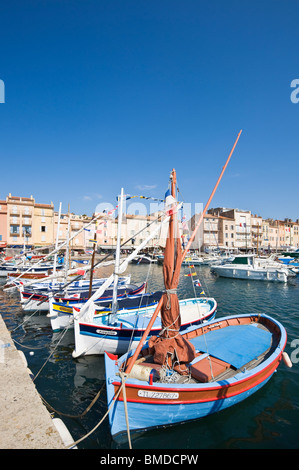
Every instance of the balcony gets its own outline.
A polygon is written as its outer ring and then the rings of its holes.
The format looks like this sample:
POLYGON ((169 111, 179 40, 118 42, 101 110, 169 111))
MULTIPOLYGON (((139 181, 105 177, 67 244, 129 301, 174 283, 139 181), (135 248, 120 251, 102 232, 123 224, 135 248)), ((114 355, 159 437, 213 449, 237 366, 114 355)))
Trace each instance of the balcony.
POLYGON ((32 212, 30 211, 22 210, 22 216, 25 217, 32 217, 32 212))
POLYGON ((9 221, 11 225, 19 225, 20 222, 19 217, 18 218, 15 214, 14 216, 10 216, 9 221))
POLYGON ((24 216, 23 214, 22 220, 22 224, 23 226, 26 225, 30 225, 31 227, 32 223, 32 219, 28 218, 28 215, 24 216))

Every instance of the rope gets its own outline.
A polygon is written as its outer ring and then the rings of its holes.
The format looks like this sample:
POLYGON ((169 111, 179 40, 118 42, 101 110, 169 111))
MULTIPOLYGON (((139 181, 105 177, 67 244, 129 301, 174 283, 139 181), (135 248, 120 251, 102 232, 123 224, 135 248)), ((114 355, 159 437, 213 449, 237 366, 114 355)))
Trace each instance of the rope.
POLYGON ((123 372, 120 373, 120 374, 122 382, 123 392, 124 406, 125 410, 125 414, 127 430, 128 441, 129 443, 129 448, 132 449, 130 434, 129 426, 128 413, 127 406, 126 391, 125 382, 127 378, 127 374, 126 374, 123 372))
MULTIPOLYGON (((139 312, 140 314, 140 309, 142 304, 142 300, 145 293, 143 293, 140 300, 136 315, 136 320, 133 328, 132 331, 129 343, 128 351, 131 349, 133 338, 134 331, 138 322, 139 312)), ((148 285, 148 281, 152 265, 152 263, 149 263, 149 266, 146 279, 145 281, 147 286, 148 285)))
POLYGON ((89 410, 90 412, 90 410, 96 402, 100 396, 103 389, 105 385, 105 382, 104 382, 101 388, 94 398, 88 406, 84 412, 78 415, 72 415, 68 414, 58 411, 54 408, 40 395, 41 398, 45 405, 51 410, 62 416, 69 417, 67 418, 72 418, 76 419, 77 418, 81 418, 86 415, 89 410))
POLYGON ((62 332, 60 340, 58 341, 55 347, 42 366, 36 375, 34 376, 33 381, 37 380, 36 379, 39 375, 47 363, 53 355, 55 352, 57 348, 62 340, 64 336, 68 330, 68 327, 66 327, 62 332))
POLYGON ((112 407, 115 406, 117 399, 124 385, 124 382, 123 382, 120 387, 117 393, 118 394, 115 394, 114 398, 111 403, 107 411, 96 426, 84 436, 79 439, 75 442, 66 447, 67 449, 70 448, 75 447, 76 445, 84 440, 92 434, 102 423, 108 415, 112 407))
POLYGON ((167 295, 167 302, 166 309, 168 309, 168 311, 171 307, 171 299, 170 295, 173 294, 177 294, 177 289, 175 288, 171 289, 166 289, 165 291, 167 295))

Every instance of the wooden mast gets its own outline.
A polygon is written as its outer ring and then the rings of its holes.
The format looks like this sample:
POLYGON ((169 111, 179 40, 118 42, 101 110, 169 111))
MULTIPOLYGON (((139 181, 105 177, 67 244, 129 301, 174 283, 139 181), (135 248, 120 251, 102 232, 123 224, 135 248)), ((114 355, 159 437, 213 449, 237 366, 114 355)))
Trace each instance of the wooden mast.
POLYGON ((89 286, 89 291, 88 298, 90 298, 92 294, 93 275, 94 267, 95 254, 97 245, 97 221, 95 224, 94 238, 93 241, 93 251, 91 261, 90 279, 89 286))
MULTIPOLYGON (((221 180, 225 170, 228 164, 236 146, 242 132, 242 129, 238 135, 236 140, 223 168, 214 188, 210 196, 200 217, 189 241, 183 253, 182 257, 182 261, 183 261, 197 232, 205 214, 206 214, 207 210, 216 191, 221 180)), ((132 357, 128 359, 128 364, 126 370, 126 374, 130 374, 133 366, 138 356, 151 329, 162 306, 163 301, 163 297, 161 297, 160 301, 159 301, 150 321, 132 357)), ((172 186, 173 189, 173 183, 172 186)))

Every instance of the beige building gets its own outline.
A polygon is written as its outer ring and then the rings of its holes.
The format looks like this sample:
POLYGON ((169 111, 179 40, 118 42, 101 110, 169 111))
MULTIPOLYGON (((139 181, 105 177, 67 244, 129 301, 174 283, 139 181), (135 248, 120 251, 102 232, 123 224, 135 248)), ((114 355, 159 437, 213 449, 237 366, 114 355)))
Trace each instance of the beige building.
POLYGON ((235 240, 236 236, 235 229, 235 225, 234 220, 229 217, 221 216, 218 217, 219 223, 219 247, 222 248, 231 250, 235 250, 235 240))
POLYGON ((30 198, 13 196, 9 194, 6 199, 7 211, 7 247, 21 247, 25 245, 34 247, 45 246, 53 243, 53 219, 54 207, 53 203, 49 204, 42 204, 36 203, 32 195, 30 198))
MULTIPOLYGON (((58 239, 58 243, 60 244, 67 241, 68 237, 68 231, 69 229, 70 248, 74 251, 84 251, 85 249, 92 248, 93 244, 90 240, 93 235, 95 227, 94 224, 88 225, 91 222, 92 218, 84 215, 77 215, 73 213, 65 213, 60 216, 58 239), (83 229, 88 226, 86 230, 83 229)), ((54 244, 56 241, 58 226, 59 213, 55 211, 54 216, 54 225, 53 238, 54 244)))
POLYGON ((251 247, 253 250, 257 252, 262 249, 267 248, 267 246, 264 246, 263 233, 263 220, 261 216, 255 215, 251 215, 251 240, 252 244, 251 247))
POLYGON ((0 200, 0 251, 5 248, 6 248, 7 244, 7 204, 6 200, 0 200))
POLYGON ((54 206, 52 202, 50 205, 46 204, 40 204, 36 203, 33 208, 32 227, 32 242, 35 247, 42 247, 46 246, 53 245, 54 241, 53 239, 54 229, 54 206))
MULTIPOLYGON (((138 246, 157 228, 161 226, 160 219, 158 219, 159 214, 158 213, 151 215, 141 215, 123 214, 121 230, 121 244, 125 244, 121 249, 133 249, 138 246)), ((97 239, 98 247, 104 249, 115 249, 117 241, 118 225, 118 217, 109 216, 103 213, 103 219, 99 220, 97 228, 97 239)), ((166 232, 167 228, 165 227, 160 229, 157 234, 150 241, 146 248, 151 250, 165 245, 165 242, 167 234, 166 232)))

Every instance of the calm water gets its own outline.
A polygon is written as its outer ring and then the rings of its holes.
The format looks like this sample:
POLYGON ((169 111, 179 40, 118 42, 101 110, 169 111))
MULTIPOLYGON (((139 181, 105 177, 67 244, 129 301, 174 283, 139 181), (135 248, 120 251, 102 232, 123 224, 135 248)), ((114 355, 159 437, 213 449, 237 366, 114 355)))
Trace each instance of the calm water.
MULTIPOLYGON (((107 409, 105 387, 100 397, 90 411, 82 417, 78 417, 85 411, 105 382, 105 370, 103 357, 98 356, 73 359, 72 352, 74 345, 73 330, 53 335, 46 313, 32 314, 24 313, 20 306, 18 294, 8 295, 0 291, 0 312, 16 343, 16 347, 23 351, 27 359, 29 368, 36 377, 35 382, 38 391, 55 410, 62 413, 61 417, 76 441, 87 433, 101 420, 107 409)), ((290 370, 282 362, 277 372, 261 390, 240 404, 219 413, 194 422, 149 432, 132 438, 132 449, 200 449, 267 448, 294 449, 299 447, 299 366, 296 362, 290 370)), ((217 317, 236 313, 259 312, 268 314, 279 320, 286 328, 288 335, 286 350, 295 362, 299 356, 292 341, 298 339, 299 348, 299 277, 286 284, 236 280, 216 278, 207 266, 196 269, 206 295, 215 297, 218 303, 217 317)), ((82 449, 128 449, 128 444, 113 441, 110 436, 108 417, 90 437, 77 445, 82 449)), ((131 273, 133 283, 148 281, 149 291, 163 288, 162 267, 157 265, 130 265, 127 273, 131 273)), ((194 297, 194 290, 190 278, 183 275, 188 273, 188 268, 182 267, 179 298, 194 297)), ((112 267, 99 269, 98 277, 111 275, 112 267)), ((197 288, 197 296, 203 289, 197 288)))

